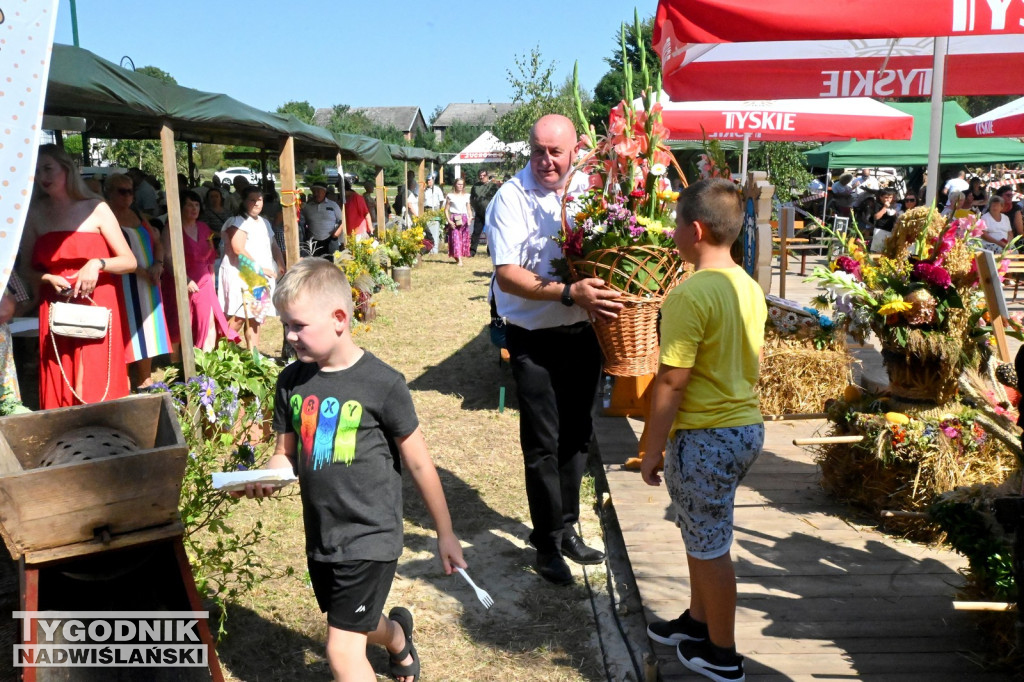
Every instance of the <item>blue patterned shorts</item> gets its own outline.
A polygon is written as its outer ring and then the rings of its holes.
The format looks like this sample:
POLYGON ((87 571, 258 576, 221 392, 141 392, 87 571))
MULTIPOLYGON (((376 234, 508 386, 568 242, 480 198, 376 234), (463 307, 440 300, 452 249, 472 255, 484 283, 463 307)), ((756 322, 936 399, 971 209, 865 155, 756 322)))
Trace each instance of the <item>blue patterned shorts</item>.
POLYGON ((680 430, 668 441, 665 456, 665 480, 671 498, 687 553, 694 558, 708 560, 717 558, 727 553, 731 547, 733 534, 733 513, 736 489, 762 449, 764 438, 764 424, 708 429, 680 430))

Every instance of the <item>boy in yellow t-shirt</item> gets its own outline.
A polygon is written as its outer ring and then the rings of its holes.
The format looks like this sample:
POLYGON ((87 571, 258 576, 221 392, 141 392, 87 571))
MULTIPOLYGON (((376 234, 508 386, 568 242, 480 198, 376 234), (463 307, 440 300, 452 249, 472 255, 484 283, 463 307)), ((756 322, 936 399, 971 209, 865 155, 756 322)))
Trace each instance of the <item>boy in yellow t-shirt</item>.
POLYGON ((739 233, 743 216, 741 198, 733 183, 720 179, 708 179, 690 186, 680 197, 674 240, 683 259, 695 263, 696 272, 667 296, 662 308, 660 369, 654 382, 647 428, 649 448, 642 461, 643 481, 656 487, 662 481, 656 471, 663 452, 654 444, 665 444, 665 479, 686 547, 691 586, 690 608, 675 620, 651 624, 647 631, 652 640, 677 647, 677 657, 687 668, 719 682, 744 680, 743 657, 736 653, 734 635, 737 584, 730 555, 735 491, 763 446, 764 428, 755 388, 767 311, 763 290, 731 259, 730 250, 739 233))

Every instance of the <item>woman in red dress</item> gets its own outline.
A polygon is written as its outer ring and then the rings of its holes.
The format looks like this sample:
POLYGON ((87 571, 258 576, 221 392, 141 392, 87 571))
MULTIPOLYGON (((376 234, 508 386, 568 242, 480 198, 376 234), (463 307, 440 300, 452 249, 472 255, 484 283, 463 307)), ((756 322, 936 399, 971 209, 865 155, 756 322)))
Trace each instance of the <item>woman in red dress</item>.
POLYGON ((40 147, 35 177, 36 189, 29 209, 21 251, 31 255, 29 275, 39 292, 40 385, 39 394, 41 410, 119 398, 129 394, 120 299, 115 276, 135 271, 136 261, 110 208, 87 189, 67 153, 53 144, 40 147), (99 339, 84 339, 54 336, 52 342, 49 327, 49 305, 60 300, 89 305, 89 297, 94 304, 108 308, 113 312, 106 337, 99 339))

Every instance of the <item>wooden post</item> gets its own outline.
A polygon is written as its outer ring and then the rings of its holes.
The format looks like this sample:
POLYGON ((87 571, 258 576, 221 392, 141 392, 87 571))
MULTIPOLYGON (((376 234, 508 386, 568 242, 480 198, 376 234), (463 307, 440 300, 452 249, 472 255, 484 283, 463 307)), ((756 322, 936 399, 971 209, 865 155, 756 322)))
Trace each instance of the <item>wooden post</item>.
POLYGON ((784 299, 786 298, 786 285, 788 265, 788 240, 794 233, 795 209, 791 207, 784 207, 780 210, 778 224, 778 230, 780 246, 780 273, 779 296, 784 299))
POLYGON ((347 214, 346 205, 347 201, 346 182, 344 175, 341 153, 339 151, 336 155, 336 162, 339 174, 340 190, 340 202, 342 210, 342 236, 339 242, 343 248, 347 245, 348 233, 347 214))
POLYGON ((196 177, 196 171, 194 159, 194 142, 188 142, 187 145, 188 178, 191 187, 195 183, 196 177))
POLYGON ((375 199, 377 215, 377 236, 382 235, 385 228, 386 220, 386 212, 385 208, 387 200, 386 189, 384 183, 384 171, 382 167, 376 175, 375 188, 375 199))
POLYGON ((293 265, 300 259, 298 224, 298 220, 295 209, 298 202, 295 170, 294 147, 294 139, 289 136, 285 141, 279 156, 281 176, 281 193, 285 234, 286 258, 287 268, 293 265))
POLYGON ((418 199, 419 215, 423 216, 424 208, 425 171, 425 160, 421 160, 418 167, 418 199))
POLYGON ((187 380, 196 376, 194 349, 189 311, 189 302, 182 230, 180 204, 177 199, 179 193, 173 129, 165 123, 162 127, 160 134, 164 175, 164 186, 167 198, 168 220, 166 228, 169 232, 172 253, 171 257, 176 295, 180 337, 180 348, 183 365, 184 378, 187 380))
POLYGON ((438 168, 438 185, 444 185, 444 165, 440 164, 438 168))

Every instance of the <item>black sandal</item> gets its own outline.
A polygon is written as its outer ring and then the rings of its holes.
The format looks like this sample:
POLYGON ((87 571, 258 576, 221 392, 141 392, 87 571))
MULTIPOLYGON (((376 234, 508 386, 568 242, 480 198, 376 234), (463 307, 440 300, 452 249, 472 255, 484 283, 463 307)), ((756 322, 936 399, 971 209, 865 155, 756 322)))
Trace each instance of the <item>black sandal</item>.
POLYGON ((395 607, 388 614, 389 619, 399 624, 405 636, 406 644, 402 651, 395 653, 389 652, 390 662, 389 672, 395 678, 412 676, 415 682, 419 679, 420 671, 420 660, 413 642, 413 618, 411 613, 403 607, 395 607), (400 664, 407 656, 412 656, 412 663, 405 665, 400 664))

